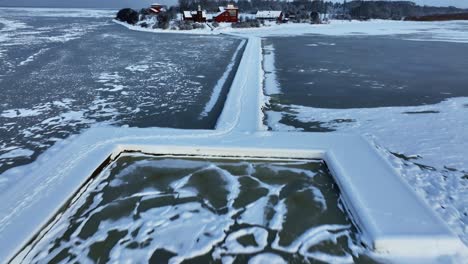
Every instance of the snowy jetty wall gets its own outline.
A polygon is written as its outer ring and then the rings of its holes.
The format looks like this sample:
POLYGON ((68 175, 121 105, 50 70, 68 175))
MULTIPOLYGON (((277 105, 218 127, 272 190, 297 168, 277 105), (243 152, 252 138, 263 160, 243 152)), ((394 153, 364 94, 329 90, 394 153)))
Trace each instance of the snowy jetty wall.
POLYGON ((262 88, 262 67, 261 40, 256 37, 249 37, 245 51, 241 60, 222 112, 218 120, 216 127, 217 130, 232 131, 248 131, 250 132, 262 130, 263 126, 263 118, 262 107, 264 102, 262 88))
POLYGON ((77 137, 67 145, 51 147, 32 164, 10 172, 20 174, 23 178, 0 196, 0 260, 6 262, 16 255, 60 210, 95 173, 97 169, 126 151, 137 151, 152 154, 216 156, 226 156, 242 158, 300 158, 325 160, 341 190, 347 209, 363 235, 364 242, 378 254, 391 260, 411 262, 415 261, 436 262, 442 256, 458 256, 466 251, 466 247, 435 214, 402 180, 384 159, 361 136, 333 133, 288 133, 263 131, 261 108, 263 104, 260 38, 250 37, 217 126, 215 130, 189 130, 154 128, 120 128, 116 127, 94 128, 77 137))

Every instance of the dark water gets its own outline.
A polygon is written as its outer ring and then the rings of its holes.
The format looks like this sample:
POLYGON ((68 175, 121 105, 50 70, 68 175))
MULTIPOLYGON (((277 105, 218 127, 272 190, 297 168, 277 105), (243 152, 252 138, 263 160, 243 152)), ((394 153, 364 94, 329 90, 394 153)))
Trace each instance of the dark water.
POLYGON ((43 233, 31 245, 23 263, 47 263, 95 261, 106 262, 162 263, 185 260, 184 263, 208 263, 234 257, 236 263, 243 263, 259 254, 268 253, 292 263, 307 263, 321 260, 329 262, 345 261, 370 262, 362 253, 363 248, 358 243, 354 227, 341 208, 339 192, 323 162, 317 161, 276 162, 262 161, 192 160, 180 159, 124 156, 118 160, 86 187, 86 191, 64 211, 59 220, 49 226, 49 231, 43 233))
POLYGON ((352 36, 341 37, 327 36, 303 36, 299 37, 280 37, 267 39, 264 44, 273 44, 275 50, 277 75, 282 92, 279 98, 282 104, 295 104, 323 108, 359 108, 393 106, 412 106, 437 103, 451 97, 468 96, 468 45, 464 43, 417 41, 404 40, 398 37, 352 36))
POLYGON ((212 95, 213 89, 225 71, 240 43, 239 39, 227 37, 168 34, 155 34, 131 31, 110 21, 115 12, 90 10, 78 11, 35 9, 25 11, 10 9, 0 9, 0 99, 0 173, 11 167, 30 162, 39 154, 57 141, 91 126, 105 124, 141 127, 165 127, 207 129, 213 128, 222 107, 224 97, 235 72, 236 66, 227 79, 218 103, 205 115, 201 114, 212 95))

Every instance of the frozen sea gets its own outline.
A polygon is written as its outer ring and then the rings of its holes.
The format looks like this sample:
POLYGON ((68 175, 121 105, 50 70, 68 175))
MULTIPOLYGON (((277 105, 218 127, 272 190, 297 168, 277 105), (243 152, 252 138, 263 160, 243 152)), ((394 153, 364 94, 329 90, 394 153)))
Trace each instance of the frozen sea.
POLYGON ((31 162, 41 153, 56 142, 92 126, 105 125, 140 127, 165 127, 203 129, 213 128, 222 107, 227 90, 241 54, 242 40, 225 36, 207 36, 168 34, 153 34, 131 31, 112 22, 115 12, 110 10, 50 9, 0 9, 0 173, 10 168, 31 162))
POLYGON ((273 46, 277 57, 275 65, 278 81, 283 91, 280 99, 302 105, 323 108, 362 108, 392 106, 413 106, 438 103, 448 98, 468 96, 468 55, 466 43, 431 41, 409 41, 407 36, 312 36, 282 37, 273 37, 264 41, 264 45, 273 46))

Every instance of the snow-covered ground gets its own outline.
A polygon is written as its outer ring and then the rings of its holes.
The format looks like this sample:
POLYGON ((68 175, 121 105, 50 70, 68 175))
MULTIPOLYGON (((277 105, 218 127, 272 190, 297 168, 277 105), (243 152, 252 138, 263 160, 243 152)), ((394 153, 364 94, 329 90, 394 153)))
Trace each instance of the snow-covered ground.
POLYGON ((468 36, 466 33, 468 26, 468 21, 432 22, 419 22, 399 21, 383 20, 361 21, 350 21, 333 20, 328 24, 315 25, 307 24, 296 24, 292 23, 284 24, 270 24, 266 27, 246 29, 226 29, 226 31, 256 35, 261 37, 274 36, 293 36, 313 34, 327 35, 332 36, 343 35, 370 35, 374 36, 391 35, 411 35, 418 34, 410 39, 426 41, 441 41, 468 42, 468 36))
POLYGON ((468 36, 466 32, 468 29, 468 21, 431 22, 398 21, 386 20, 356 21, 331 20, 329 24, 322 24, 318 25, 303 23, 295 23, 279 24, 267 22, 266 25, 258 28, 232 28, 230 23, 220 23, 219 27, 213 30, 207 26, 203 29, 189 30, 170 30, 143 28, 139 26, 134 26, 114 20, 114 22, 123 25, 130 29, 139 31, 161 33, 205 34, 224 34, 228 33, 261 37, 282 36, 294 36, 316 34, 333 36, 356 35, 369 35, 374 36, 397 35, 401 35, 405 38, 416 41, 447 41, 464 43, 468 42, 468 36))

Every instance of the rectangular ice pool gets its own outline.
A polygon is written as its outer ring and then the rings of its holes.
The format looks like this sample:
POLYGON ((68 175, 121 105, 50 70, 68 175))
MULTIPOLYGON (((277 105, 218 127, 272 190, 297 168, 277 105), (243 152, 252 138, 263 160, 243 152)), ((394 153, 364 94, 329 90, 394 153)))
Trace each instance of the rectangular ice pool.
POLYGON ((369 262, 356 230, 343 208, 338 189, 323 161, 309 160, 244 160, 192 158, 169 156, 153 156, 125 154, 88 182, 52 221, 17 256, 15 260, 24 263, 95 262, 128 263, 205 263, 214 262, 231 263, 336 262, 369 262))

